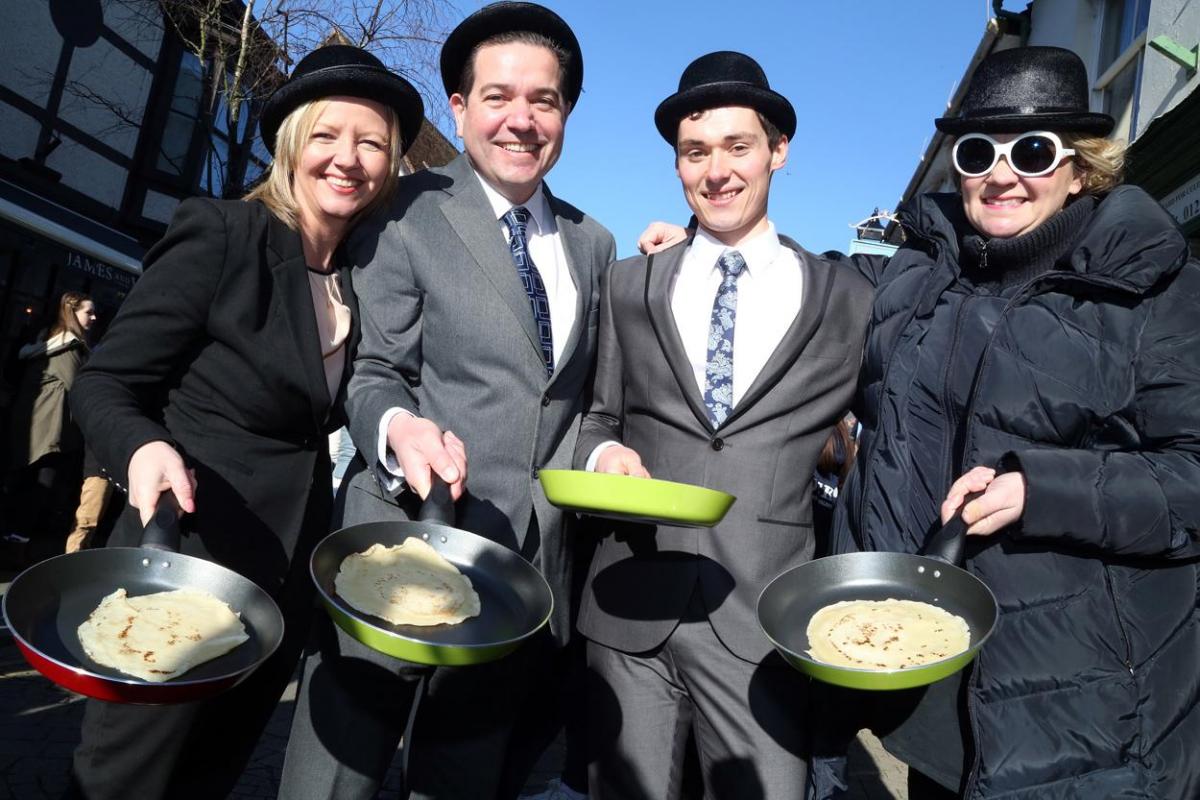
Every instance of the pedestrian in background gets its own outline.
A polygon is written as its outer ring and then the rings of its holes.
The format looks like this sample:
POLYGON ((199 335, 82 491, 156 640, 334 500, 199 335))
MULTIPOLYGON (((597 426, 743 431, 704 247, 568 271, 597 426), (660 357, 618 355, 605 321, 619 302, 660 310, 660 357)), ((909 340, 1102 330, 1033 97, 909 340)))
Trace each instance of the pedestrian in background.
POLYGON ((69 494, 82 466, 82 439, 68 406, 67 395, 89 353, 87 334, 96 321, 95 305, 89 296, 69 290, 59 298, 55 320, 44 337, 18 351, 24 368, 12 411, 9 443, 10 501, 16 510, 9 521, 4 540, 24 544, 32 537, 53 532, 53 508, 69 494))

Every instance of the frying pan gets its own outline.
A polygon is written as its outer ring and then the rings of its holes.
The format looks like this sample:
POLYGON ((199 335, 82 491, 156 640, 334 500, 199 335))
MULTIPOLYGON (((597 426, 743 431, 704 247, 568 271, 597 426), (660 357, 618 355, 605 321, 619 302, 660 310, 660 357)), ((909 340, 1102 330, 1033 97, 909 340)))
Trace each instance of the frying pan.
POLYGON ((735 500, 734 495, 701 486, 657 479, 574 470, 541 469, 538 476, 548 501, 561 509, 629 522, 672 525, 678 527, 713 527, 719 523, 735 500))
MULTIPOLYGON (((872 690, 895 690, 927 685, 948 676, 968 665, 991 634, 999 611, 994 595, 980 579, 955 565, 961 562, 966 526, 958 514, 928 539, 920 555, 899 553, 863 552, 824 557, 795 567, 776 577, 761 593, 757 607, 759 625, 783 658, 796 668, 814 678, 848 688, 872 690), (963 653, 918 667, 884 671, 828 665, 809 656, 808 624, 814 614, 826 606, 840 601, 881 600, 890 598, 923 602, 940 607, 963 618, 970 629, 970 647, 963 653)), ((960 509, 978 495, 969 495, 960 509)))
POLYGON ((311 573, 325 607, 336 624, 359 642, 386 655, 424 665, 472 665, 496 660, 508 654, 548 623, 553 606, 551 591, 542 574, 516 552, 476 534, 453 527, 454 513, 449 488, 434 474, 432 489, 421 507, 418 521, 368 523, 350 526, 330 534, 318 544, 311 558, 311 573), (345 557, 365 551, 373 544, 398 545, 412 537, 423 539, 467 577, 480 598, 481 614, 456 625, 420 626, 396 625, 354 609, 336 594, 334 581, 345 557))
POLYGON ((30 665, 55 683, 71 691, 101 700, 140 704, 165 704, 194 701, 210 697, 238 684, 274 652, 283 637, 283 617, 271 597, 249 579, 213 562, 175 552, 179 545, 178 508, 166 494, 144 532, 140 547, 119 547, 85 550, 48 559, 25 570, 14 579, 3 599, 3 615, 21 652, 30 665), (130 597, 185 588, 203 590, 228 604, 241 618, 250 639, 227 653, 194 668, 180 677, 161 683, 148 682, 95 663, 85 654, 76 631, 105 596, 122 587, 130 597))

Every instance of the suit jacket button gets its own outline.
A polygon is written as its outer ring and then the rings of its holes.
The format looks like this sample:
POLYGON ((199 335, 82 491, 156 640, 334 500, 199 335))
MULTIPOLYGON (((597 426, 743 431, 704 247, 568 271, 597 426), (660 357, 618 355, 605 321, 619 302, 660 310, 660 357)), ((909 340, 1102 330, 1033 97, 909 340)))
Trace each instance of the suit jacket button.
POLYGON ((533 467, 530 472, 531 478, 536 479, 538 478, 539 470, 537 467, 533 467))
POLYGON ((541 399, 541 406, 545 407, 549 406, 551 402, 551 398, 547 395, 543 395, 541 399))
POLYGON ((722 438, 716 437, 711 441, 711 446, 714 451, 718 451, 722 450, 725 444, 722 438))

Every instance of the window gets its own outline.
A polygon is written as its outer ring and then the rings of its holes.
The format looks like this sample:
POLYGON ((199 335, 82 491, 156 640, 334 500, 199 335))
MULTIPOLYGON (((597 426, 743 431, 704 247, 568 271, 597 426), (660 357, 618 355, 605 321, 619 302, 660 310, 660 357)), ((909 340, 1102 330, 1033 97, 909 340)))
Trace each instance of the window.
POLYGON ((1136 132, 1137 97, 1140 88, 1143 54, 1151 0, 1105 0, 1099 56, 1099 78, 1093 88, 1102 93, 1101 110, 1113 116, 1116 121, 1113 135, 1118 138, 1132 139, 1136 132))
POLYGON ((175 176, 185 176, 204 93, 201 65, 196 57, 190 53, 183 53, 170 102, 156 165, 158 169, 175 176))

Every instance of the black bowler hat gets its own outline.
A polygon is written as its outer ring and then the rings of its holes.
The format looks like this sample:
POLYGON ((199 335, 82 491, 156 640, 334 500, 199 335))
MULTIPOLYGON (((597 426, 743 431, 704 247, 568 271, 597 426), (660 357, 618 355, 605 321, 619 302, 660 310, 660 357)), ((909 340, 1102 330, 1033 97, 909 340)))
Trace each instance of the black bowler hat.
POLYGON ((546 37, 570 54, 570 62, 567 66, 565 86, 565 100, 573 107, 576 103, 582 88, 583 74, 583 58, 579 42, 568 24, 557 14, 544 6, 527 2, 511 2, 507 1, 487 5, 466 18, 450 33, 442 47, 440 58, 441 74, 447 97, 459 91, 462 73, 476 46, 487 39, 500 34, 515 32, 532 32, 546 37))
POLYGON ((417 90, 403 77, 387 69, 379 59, 362 49, 348 45, 329 45, 313 51, 300 60, 289 79, 272 93, 265 104, 260 121, 260 130, 264 144, 273 156, 278 128, 289 113, 305 102, 333 96, 348 96, 372 100, 391 107, 398 114, 403 154, 419 134, 424 117, 423 103, 417 90))
POLYGON ((1080 132, 1106 137, 1116 124, 1110 115, 1089 111, 1087 74, 1082 60, 1072 51, 1055 47, 1028 46, 994 52, 982 60, 971 79, 958 116, 935 119, 935 125, 941 131, 954 135, 976 132, 1013 133, 1042 129, 1065 132, 1080 132))
POLYGON ((660 103, 655 113, 655 123, 661 135, 672 145, 676 144, 679 122, 693 112, 729 106, 745 106, 762 113, 782 133, 790 139, 794 136, 797 122, 793 106, 785 97, 770 89, 765 73, 755 60, 744 54, 732 51, 718 51, 696 58, 684 71, 680 79, 678 91, 660 103))

